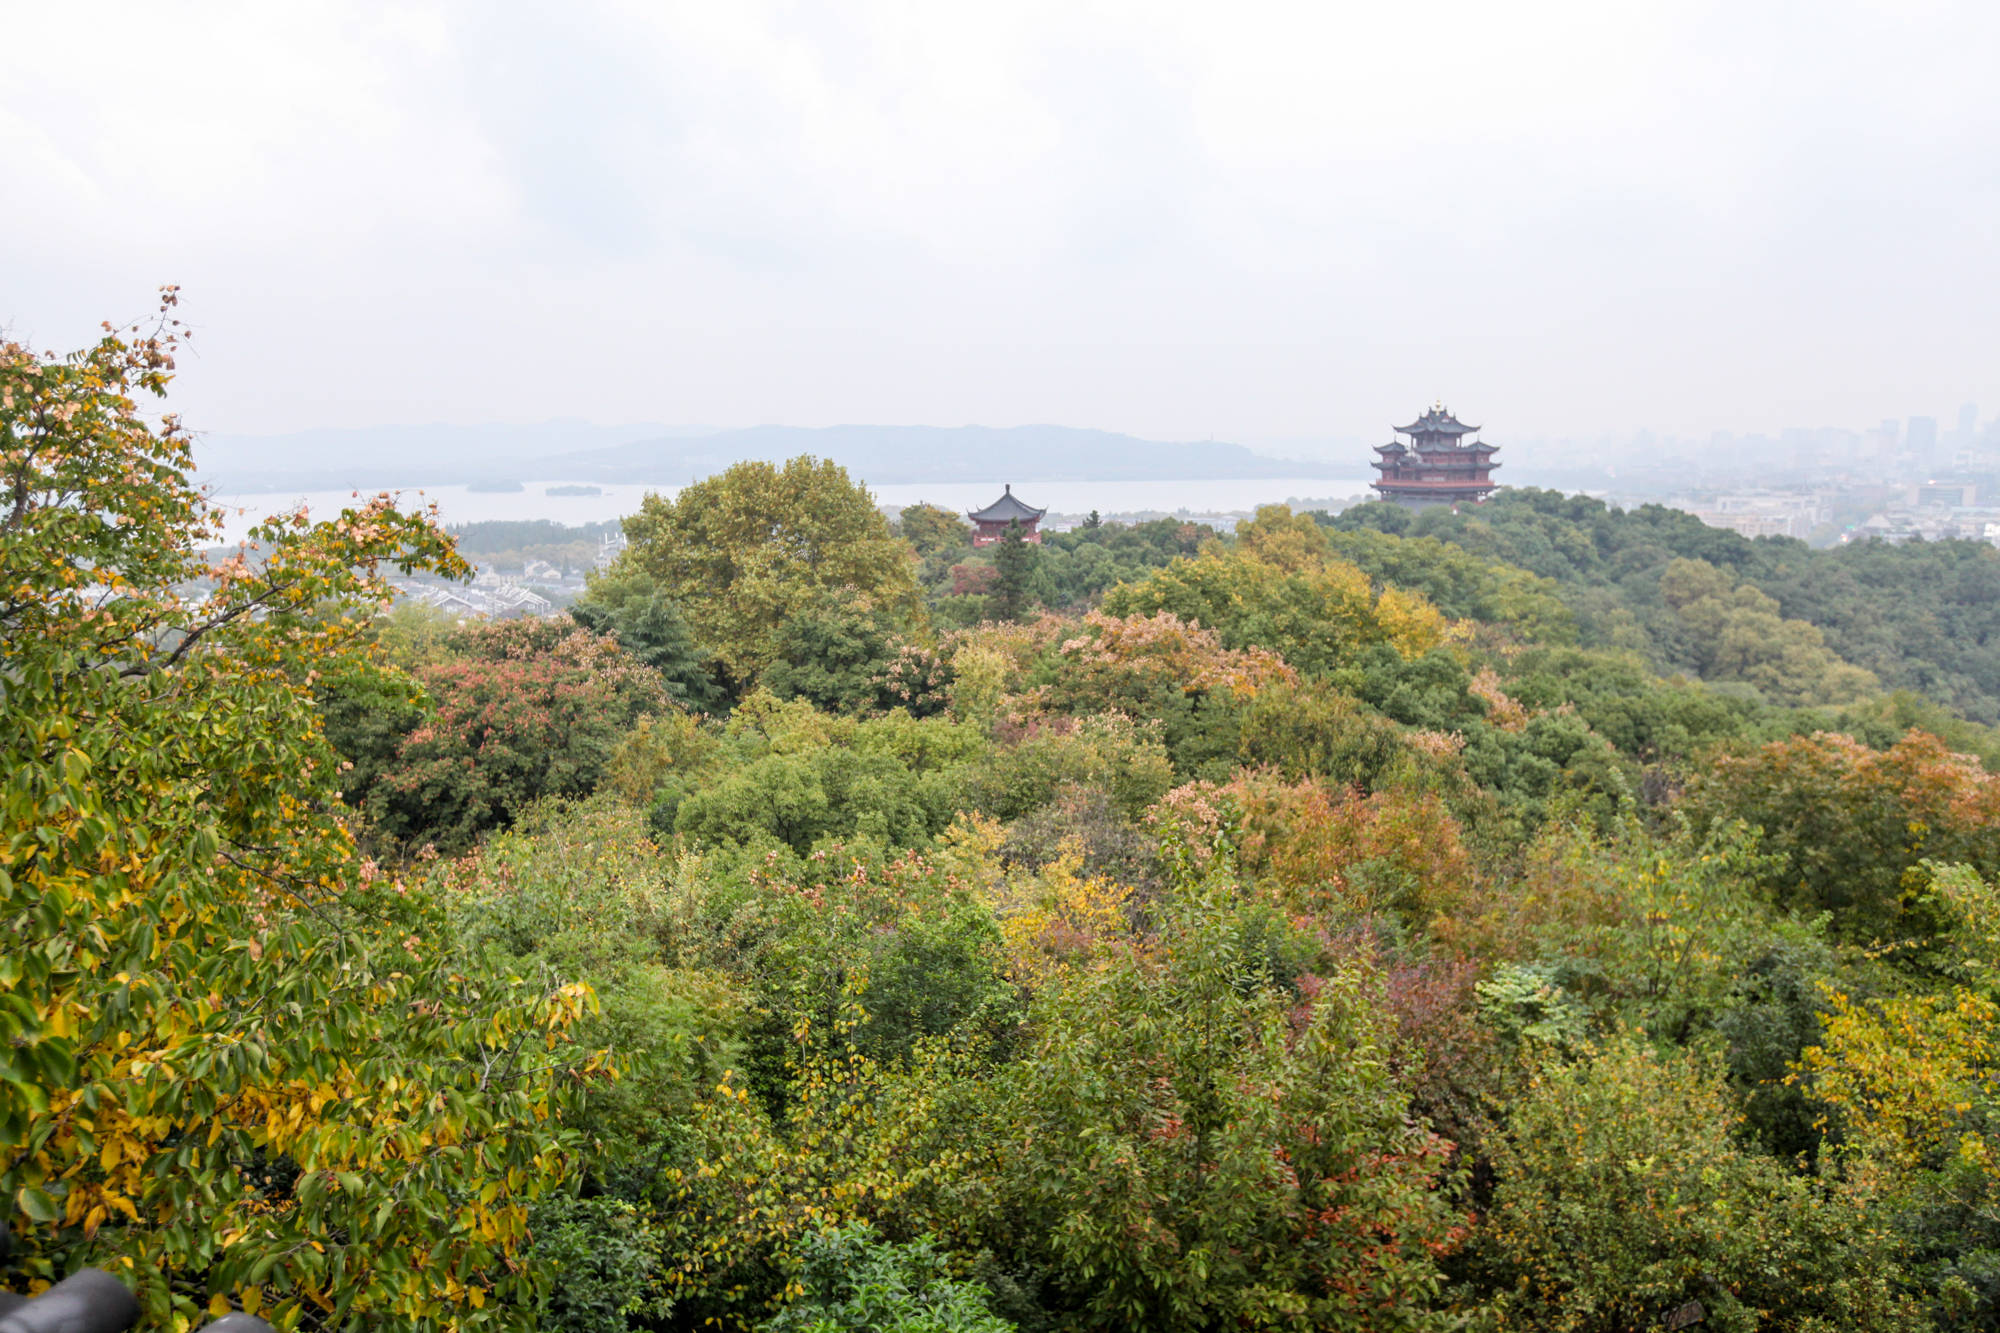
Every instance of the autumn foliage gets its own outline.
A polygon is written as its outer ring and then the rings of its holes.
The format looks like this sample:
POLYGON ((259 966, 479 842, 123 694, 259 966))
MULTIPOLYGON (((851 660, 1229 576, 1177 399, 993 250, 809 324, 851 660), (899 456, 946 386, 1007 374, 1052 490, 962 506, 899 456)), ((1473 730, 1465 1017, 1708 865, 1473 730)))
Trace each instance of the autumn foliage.
POLYGON ((1758 1330, 1990 1330, 2000 1318, 2000 893, 2000 737, 1930 701, 1882 695, 1834 644, 1756 552, 1667 514, 1507 491, 1463 516, 1368 505, 1335 518, 1268 506, 1227 537, 1174 520, 1051 531, 984 593, 962 523, 914 505, 893 532, 866 491, 831 463, 741 464, 631 518, 632 549, 567 618, 464 624, 385 607, 388 570, 468 572, 430 518, 377 496, 334 516, 276 515, 240 550, 216 552, 182 430, 137 406, 166 387, 176 349, 171 292, 160 327, 120 330, 68 360, 0 346, 0 1113, 0 1207, 22 1250, 0 1281, 23 1292, 99 1264, 140 1293, 152 1328, 247 1308, 287 1329, 824 1330, 1613 1330, 1681 1326, 1758 1330))
POLYGON ((596 788, 619 741, 644 718, 674 709, 659 674, 625 654, 613 639, 554 621, 517 620, 465 627, 446 639, 444 656, 419 670, 417 680, 433 702, 432 711, 398 739, 372 789, 354 794, 387 836, 407 842, 433 842, 444 850, 460 850, 481 832, 504 826, 536 799, 584 796, 596 788))
POLYGON ((164 391, 176 345, 170 291, 158 328, 115 331, 68 360, 0 347, 0 477, 9 498, 0 525, 0 772, 0 912, 10 943, 0 962, 0 1190, 20 1247, 16 1279, 36 1289, 84 1264, 104 1265, 138 1290, 150 1327, 184 1326, 200 1310, 242 1305, 289 1327, 381 1319, 416 1328, 477 1325, 534 1296, 543 1279, 525 1266, 527 1204, 565 1169, 561 1107, 594 1063, 565 1036, 590 996, 555 979, 515 987, 471 973, 443 939, 436 905, 359 856, 340 805, 336 761, 316 718, 316 680, 370 670, 365 620, 386 596, 381 567, 463 569, 430 520, 377 497, 317 524, 296 513, 260 524, 247 550, 213 561, 201 549, 213 515, 186 480, 187 438, 170 418, 156 430, 134 396, 164 391))
POLYGON ((1742 756, 1720 756, 1693 792, 1696 812, 1710 819, 1725 814, 1745 818, 1764 830, 1767 849, 1782 858, 1766 881, 1781 903, 1832 912, 1837 928, 1852 938, 1889 940, 1927 928, 1921 904, 1931 876, 1924 862, 1963 862, 1988 875, 2000 872, 2000 781, 1972 757, 1953 753, 1934 735, 1913 731, 1886 749, 1876 751, 1846 736, 1824 733, 1777 742, 1742 756))

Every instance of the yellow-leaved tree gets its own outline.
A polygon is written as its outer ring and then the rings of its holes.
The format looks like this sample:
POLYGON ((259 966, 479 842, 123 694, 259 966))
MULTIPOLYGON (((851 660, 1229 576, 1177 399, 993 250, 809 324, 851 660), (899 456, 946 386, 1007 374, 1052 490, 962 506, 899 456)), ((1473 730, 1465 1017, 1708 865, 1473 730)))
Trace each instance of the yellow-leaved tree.
POLYGON ((247 548, 217 559, 203 553, 219 517, 189 480, 188 439, 171 416, 153 425, 135 399, 166 392, 179 332, 168 288, 158 322, 115 331, 67 358, 0 343, 0 932, 0 1207, 21 1242, 13 1280, 35 1290, 85 1265, 103 1266, 136 1288, 150 1327, 177 1328, 235 1303, 287 1327, 333 1327, 359 1317, 412 1328, 528 1323, 540 1280, 525 1261, 527 1203, 566 1169, 562 1106, 595 1065, 565 1034, 591 997, 579 987, 485 975, 451 949, 435 904, 360 858, 339 813, 337 760, 321 734, 313 686, 336 672, 377 672, 363 628, 388 595, 379 567, 465 569, 428 516, 400 512, 383 496, 318 524, 298 514, 264 522, 247 548))
POLYGON ((1269 649, 1300 671, 1312 676, 1351 664, 1371 647, 1387 646, 1406 659, 1417 657, 1456 638, 1458 630, 1423 594, 1394 587, 1376 588, 1365 571, 1332 555, 1325 536, 1312 521, 1277 505, 1260 507, 1255 519, 1238 527, 1238 544, 1230 549, 1214 543, 1193 558, 1181 557, 1140 581, 1112 589, 1104 599, 1103 611, 1114 616, 1146 616, 1168 611, 1183 622, 1213 631, 1228 650, 1269 649))
POLYGON ((2000 1042, 2000 888, 1967 866, 1931 867, 1930 901, 1947 924, 1934 959, 1950 980, 1870 999, 1830 989, 1821 1042, 1803 1051, 1799 1072, 1839 1120, 1851 1174, 1874 1179, 1907 1219, 1919 1219, 1909 1237, 1918 1264, 1930 1270, 1927 1281, 1960 1316, 1973 1307, 2000 1253, 2000 1042))

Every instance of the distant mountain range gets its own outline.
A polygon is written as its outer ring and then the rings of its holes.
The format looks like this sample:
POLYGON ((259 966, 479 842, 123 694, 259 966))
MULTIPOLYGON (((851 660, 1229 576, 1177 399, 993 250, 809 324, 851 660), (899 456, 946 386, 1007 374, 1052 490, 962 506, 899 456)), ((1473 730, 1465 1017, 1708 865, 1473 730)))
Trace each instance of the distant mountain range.
POLYGON ((544 480, 682 485, 749 459, 778 461, 805 453, 834 460, 864 483, 888 484, 993 480, 1198 480, 1353 477, 1362 463, 1341 466, 1267 457, 1240 445, 1217 442, 1159 442, 1111 432, 1046 425, 1007 428, 902 426, 762 427, 729 430, 651 425, 605 427, 571 421, 528 426, 428 426, 322 430, 267 437, 209 437, 196 444, 198 478, 225 494, 366 487, 468 484, 544 480))

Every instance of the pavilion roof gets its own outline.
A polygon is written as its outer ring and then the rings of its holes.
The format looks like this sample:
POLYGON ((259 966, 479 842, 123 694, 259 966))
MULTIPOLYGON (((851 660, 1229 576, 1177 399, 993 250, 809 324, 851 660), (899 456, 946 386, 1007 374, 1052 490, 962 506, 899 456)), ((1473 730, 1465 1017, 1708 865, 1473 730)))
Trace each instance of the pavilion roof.
POLYGON ((967 516, 975 522, 1004 524, 1013 521, 1027 522, 1038 519, 1046 512, 1046 508, 1035 508, 1025 504, 1012 495, 1011 484, 1007 484, 1002 497, 980 511, 969 511, 967 516))
POLYGON ((1456 437, 1477 432, 1481 427, 1462 423, 1447 409, 1440 404, 1426 412, 1409 425, 1393 428, 1397 433, 1441 435, 1456 437))

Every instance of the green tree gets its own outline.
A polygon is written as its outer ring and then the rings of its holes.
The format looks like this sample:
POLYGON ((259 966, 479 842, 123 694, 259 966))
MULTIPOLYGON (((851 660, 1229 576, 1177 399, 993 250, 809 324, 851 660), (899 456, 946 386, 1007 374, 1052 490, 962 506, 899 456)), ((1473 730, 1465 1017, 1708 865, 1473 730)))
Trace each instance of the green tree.
POLYGON ((1261 689, 1296 682, 1296 674, 1271 652, 1260 650, 1233 652, 1222 648, 1216 635, 1181 623, 1170 613, 1120 619, 1092 612, 1060 646, 1049 702, 1073 715, 1115 711, 1159 721, 1176 769, 1183 776, 1226 777, 1234 765, 1238 740, 1235 716, 1261 689))
POLYGON ((1909 1241, 1934 1299, 1933 1315, 1940 1329, 1991 1329, 2000 1318, 2000 889, 1966 866, 1939 866, 1933 882, 1934 907, 1947 928, 1939 948, 1954 979, 1947 985, 1867 998, 1826 985, 1824 1036, 1799 1059, 1800 1071, 1845 1132, 1837 1154, 1851 1174, 1879 1181, 1894 1204, 1895 1229, 1909 1241))
POLYGON ((1655 504, 1623 511, 1592 498, 1530 488, 1509 488, 1460 514, 1440 506, 1416 513, 1383 502, 1353 506, 1329 521, 1339 530, 1385 532, 1435 540, 1558 582, 1586 646, 1642 652, 1659 668, 1695 670, 1688 632, 1661 597, 1663 575, 1675 559, 1703 561, 1774 598, 1781 620, 1807 622, 1824 636, 1823 648, 1848 664, 1871 672, 1890 688, 1917 691, 1986 724, 2000 720, 2000 600, 1991 593, 2000 574, 2000 551, 1985 542, 1962 540, 1902 544, 1862 540, 1821 551, 1789 538, 1750 538, 1704 525, 1694 515, 1655 504))
POLYGON ((628 654, 658 672, 671 697, 680 705, 702 712, 718 712, 724 705, 725 697, 707 671, 679 605, 661 589, 629 573, 623 578, 596 578, 585 595, 569 608, 572 618, 580 625, 598 635, 611 635, 628 654))
POLYGON ((910 543, 921 558, 961 550, 970 546, 971 526, 958 514, 935 505, 921 503, 903 509, 900 514, 901 535, 910 543))
POLYGON ((1984 876, 2000 873, 2000 780, 1968 756, 1954 754, 1937 738, 1915 730, 1884 751, 1874 751, 1845 736, 1823 733, 1773 742, 1745 755, 1718 757, 1692 790, 1688 806, 1698 823, 1712 826, 1738 817, 1764 830, 1764 846, 1775 858, 1762 880, 1781 907, 1830 912, 1835 933, 1857 943, 1885 942, 1929 934, 1938 924, 1927 900, 1932 862, 1963 862, 1984 876))
POLYGON ((1393 587, 1375 591, 1368 576, 1353 565, 1327 558, 1313 545, 1318 531, 1303 519, 1309 532, 1287 523, 1282 531, 1230 551, 1211 546, 1193 559, 1179 558, 1138 582, 1115 587, 1104 599, 1104 611, 1117 616, 1143 615, 1167 611, 1219 634, 1224 647, 1271 649, 1303 673, 1318 674, 1349 664, 1371 645, 1386 644, 1405 657, 1416 657, 1445 642, 1450 625, 1420 593, 1407 593, 1393 587))
POLYGON ((1691 1053, 1658 1054, 1638 1041, 1618 1036, 1571 1064, 1552 1058, 1536 1071, 1489 1148, 1497 1181, 1492 1202, 1469 1249, 1473 1269, 1489 1296, 1472 1327, 1602 1333, 1653 1327, 1691 1301, 1705 1307, 1705 1327, 1746 1330, 1901 1330, 1921 1326, 1921 1313, 1900 1290, 1896 1246, 1870 1218, 1866 1190, 1802 1177, 1783 1163, 1739 1147, 1730 1137, 1734 1115, 1719 1071, 1691 1053))
POLYGON ((923 614, 909 547, 893 535, 868 492, 833 462, 801 456, 781 465, 748 461, 685 488, 673 500, 651 493, 624 526, 631 543, 613 571, 619 580, 636 574, 679 606, 702 656, 735 691, 748 690, 781 655, 780 628, 799 606, 834 594, 906 628, 923 614))
POLYGON ((439 865, 437 878, 452 912, 452 930, 468 952, 483 956, 495 972, 525 974, 549 971, 567 981, 587 982, 599 998, 599 1009, 580 1022, 587 1041, 617 1054, 619 1078, 593 1092, 576 1124, 595 1141, 597 1180, 617 1180, 637 1155, 651 1150, 740 1059, 744 1006, 714 974, 670 966, 684 945, 669 907, 681 886, 674 866, 646 835, 643 812, 602 799, 540 806, 519 826, 491 838, 472 856, 439 865))
POLYGON ((1854 702, 1875 690, 1877 683, 1870 673, 1842 662, 1827 649, 1821 630, 1805 621, 1784 619, 1778 602, 1749 583, 1739 583, 1707 561, 1679 559, 1670 562, 1660 581, 1661 594, 1687 635, 1687 649, 1704 679, 1742 681, 1756 686, 1776 702, 1805 704, 1837 704, 1854 702))
POLYGON ((1188 555, 1216 536, 1214 529, 1169 518, 1129 525, 1089 524, 1064 532, 1042 531, 1036 581, 1038 594, 1051 606, 1078 607, 1093 605, 1104 592, 1122 582, 1134 582, 1178 556, 1188 555))
POLYGON ((774 639, 779 658, 767 668, 762 685, 780 698, 802 698, 828 711, 858 712, 874 705, 893 658, 890 641, 896 627, 889 617, 837 595, 798 608, 781 623, 774 639))
POLYGON ((1029 606, 1034 579, 1039 563, 1039 548, 1028 542, 1018 520, 1012 520, 994 549, 994 566, 996 573, 992 594, 995 617, 1002 620, 1020 620, 1029 606))
POLYGON ((1560 590, 1553 580, 1541 578, 1500 562, 1482 558, 1434 538, 1400 538, 1374 529, 1328 532, 1329 551, 1361 568, 1379 583, 1422 592, 1447 616, 1498 626, 1527 642, 1568 643, 1576 639, 1574 616, 1560 598, 1560 590))
POLYGON ((1295 993, 1270 975, 1255 919, 1240 905, 1240 888, 1219 878, 1177 885, 1156 908, 1158 949, 1116 949, 1097 967, 1057 970, 1030 1009, 1030 1047, 998 1079, 1003 1163, 995 1206, 1006 1243, 1039 1264, 1074 1312, 1072 1327, 1113 1329, 1424 1329, 1444 1326, 1431 1307, 1441 1280, 1432 1255, 1448 1245, 1452 1220, 1437 1187, 1446 1145, 1409 1121, 1385 1059, 1389 1033, 1361 972, 1308 980, 1295 993))
POLYGON ((1088 716, 1047 730, 1012 747, 996 747, 968 772, 962 798, 971 806, 1002 819, 1012 820, 1051 802, 1067 787, 1104 791, 1125 818, 1134 818, 1173 786, 1174 772, 1158 720, 1137 722, 1120 711, 1088 716))
POLYGON ((526 1206, 567 1168, 570 1137, 556 1126, 589 1063, 564 1034, 589 1002, 584 988, 483 976, 454 954, 436 901, 363 863, 339 815, 336 757, 319 729, 318 679, 369 670, 368 619, 389 594, 381 564, 461 575, 465 568, 426 516, 400 513, 382 496, 316 524, 295 513, 256 527, 257 551, 206 560, 212 512, 190 482, 188 440, 171 417, 156 433, 134 399, 167 388, 175 341, 164 327, 121 331, 64 360, 0 343, 0 868, 0 1205, 25 1250, 15 1270, 37 1285, 95 1263, 135 1283, 150 1327, 181 1326, 234 1300, 291 1328, 377 1321, 416 1329, 513 1323, 538 1300, 539 1276, 524 1264, 526 1206))
POLYGON ((537 1327, 559 1333, 627 1333, 633 1315, 665 1315, 672 1305, 655 1293, 662 1244, 644 1217, 630 1202, 606 1197, 581 1198, 565 1193, 554 1193, 541 1200, 531 1214, 534 1235, 533 1262, 550 1270, 555 1285, 537 1327))

